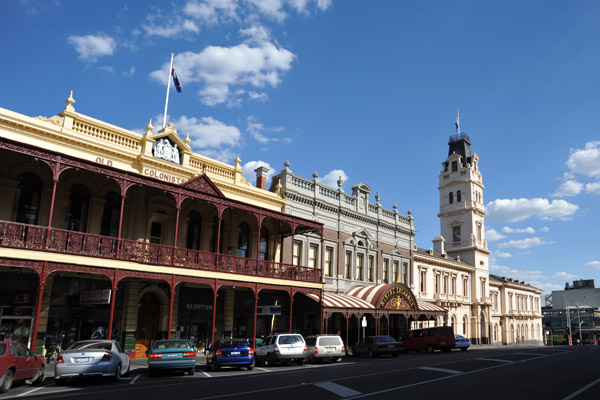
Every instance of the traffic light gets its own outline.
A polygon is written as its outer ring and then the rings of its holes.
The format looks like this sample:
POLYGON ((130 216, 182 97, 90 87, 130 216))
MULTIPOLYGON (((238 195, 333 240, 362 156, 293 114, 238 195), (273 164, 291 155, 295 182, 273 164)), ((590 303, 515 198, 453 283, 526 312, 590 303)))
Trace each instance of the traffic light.
POLYGON ((570 327, 568 326, 566 326, 566 333, 569 334, 570 332, 570 327))

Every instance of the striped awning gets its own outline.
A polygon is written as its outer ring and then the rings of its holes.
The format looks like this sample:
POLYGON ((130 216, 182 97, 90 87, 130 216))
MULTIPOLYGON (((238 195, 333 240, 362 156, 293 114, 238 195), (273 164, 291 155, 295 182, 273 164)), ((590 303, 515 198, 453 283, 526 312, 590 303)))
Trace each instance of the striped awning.
MULTIPOLYGON (((338 308, 361 309, 370 309, 372 310, 376 308, 370 303, 354 296, 345 295, 339 294, 329 294, 325 293, 323 296, 323 303, 324 307, 329 308, 338 308)), ((306 293, 306 297, 307 296, 316 301, 319 302, 320 300, 319 296, 315 294, 310 293, 306 293)))
POLYGON ((417 300, 417 303, 420 311, 431 311, 446 312, 447 310, 442 307, 435 304, 424 301, 417 300))

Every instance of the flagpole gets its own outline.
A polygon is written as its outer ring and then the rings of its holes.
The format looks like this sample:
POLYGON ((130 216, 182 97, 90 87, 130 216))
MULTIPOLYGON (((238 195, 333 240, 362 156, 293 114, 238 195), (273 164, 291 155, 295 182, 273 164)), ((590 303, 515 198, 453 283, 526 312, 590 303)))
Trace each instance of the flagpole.
POLYGON ((171 53, 171 58, 169 71, 167 79, 167 88, 165 106, 163 122, 163 128, 165 128, 166 124, 167 112, 169 96, 170 85, 170 81, 173 67, 173 61, 174 53, 171 53))

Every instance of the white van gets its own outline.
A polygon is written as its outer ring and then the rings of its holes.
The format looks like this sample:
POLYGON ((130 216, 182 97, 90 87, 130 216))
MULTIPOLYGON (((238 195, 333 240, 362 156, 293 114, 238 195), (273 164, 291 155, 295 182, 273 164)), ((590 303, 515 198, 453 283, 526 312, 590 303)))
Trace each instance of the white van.
POLYGON ((341 361, 345 354, 345 348, 342 340, 339 335, 327 334, 308 336, 305 339, 308 352, 308 362, 321 362, 322 360, 341 361))

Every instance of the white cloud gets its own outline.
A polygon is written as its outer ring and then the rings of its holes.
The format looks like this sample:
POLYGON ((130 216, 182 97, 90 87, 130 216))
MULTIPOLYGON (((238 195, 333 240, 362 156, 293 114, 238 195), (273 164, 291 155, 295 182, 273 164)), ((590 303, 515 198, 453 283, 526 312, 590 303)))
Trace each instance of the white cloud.
POLYGON ((490 228, 487 228, 485 232, 485 236, 488 242, 500 240, 506 238, 506 236, 498 232, 494 229, 490 228))
POLYGON ((502 232, 511 234, 512 233, 524 233, 533 234, 535 233, 535 229, 531 227, 516 229, 508 227, 503 227, 502 230, 502 232))
POLYGON ((571 172, 591 177, 596 177, 600 176, 600 141, 595 141, 586 143, 585 148, 572 150, 569 158, 566 164, 571 172))
POLYGON ((513 240, 499 244, 498 247, 501 248, 514 248, 525 249, 540 245, 549 244, 549 242, 545 242, 541 239, 537 237, 531 237, 526 239, 518 240, 513 240))
POLYGON ((326 174, 323 178, 318 179, 321 184, 330 188, 338 189, 338 185, 337 181, 341 178, 345 183, 348 179, 348 176, 343 170, 339 169, 335 169, 326 174))
POLYGON ((135 66, 132 66, 129 71, 122 71, 121 74, 126 77, 132 77, 135 73, 135 66))
POLYGON ((217 25, 220 21, 235 20, 239 19, 237 12, 238 8, 237 2, 233 0, 207 0, 202 2, 196 1, 189 1, 184 7, 184 13, 194 18, 207 25, 217 25))
POLYGON ((283 9, 283 0, 245 0, 250 4, 251 4, 256 8, 258 12, 266 17, 275 21, 281 23, 286 19, 287 13, 283 9))
POLYGON ((583 184, 574 180, 568 180, 560 185, 556 192, 551 195, 554 197, 566 197, 573 196, 577 195, 583 190, 584 186, 583 184))
MULTIPOLYGON (((234 126, 228 125, 209 116, 200 118, 181 116, 179 119, 171 119, 171 115, 167 115, 167 123, 172 122, 177 130, 180 137, 185 137, 187 131, 189 132, 191 141, 190 144, 193 148, 202 149, 201 153, 206 156, 209 149, 215 149, 210 154, 219 160, 230 163, 236 156, 231 157, 231 153, 223 153, 227 156, 219 155, 219 152, 225 151, 222 147, 233 147, 239 143, 241 136, 240 130, 234 126)), ((161 130, 162 124, 163 116, 161 115, 154 118, 157 122, 154 131, 161 130)))
POLYGON ((545 232, 543 233, 548 232, 550 231, 550 228, 548 227, 542 227, 540 230, 540 232, 545 232))
POLYGON ((567 219, 573 215, 580 207, 561 199, 557 199, 550 202, 546 199, 540 198, 529 199, 523 198, 519 199, 498 199, 488 203, 486 208, 488 212, 488 220, 493 221, 501 221, 510 223, 525 220, 532 217, 537 217, 543 220, 562 219, 567 219))
POLYGON ((247 130, 254 139, 261 143, 266 144, 272 142, 278 142, 280 139, 276 137, 269 137, 265 134, 270 133, 279 133, 284 131, 286 129, 283 127, 266 127, 261 123, 257 122, 255 116, 249 116, 247 119, 247 130))
POLYGON ((95 62, 100 57, 113 55, 117 47, 114 39, 106 34, 101 33, 97 35, 75 36, 70 36, 68 39, 69 44, 71 44, 79 54, 79 59, 88 62, 95 62))
POLYGON ((512 256, 512 254, 507 252, 495 251, 494 253, 495 257, 502 258, 511 258, 512 256))
POLYGON ((257 179, 256 176, 255 169, 262 166, 269 168, 269 170, 267 173, 267 190, 269 187, 269 182, 271 178, 275 171, 268 163, 260 160, 256 161, 252 161, 248 162, 242 166, 243 171, 243 175, 248 182, 255 184, 257 179))
POLYGON ((600 182, 594 182, 592 183, 587 183, 585 187, 586 193, 593 194, 600 194, 600 182))
POLYGON ((600 261, 592 261, 585 264, 586 269, 587 268, 594 269, 600 269, 600 261))

